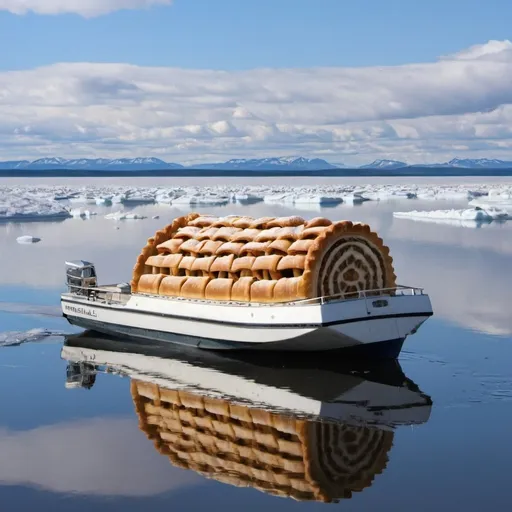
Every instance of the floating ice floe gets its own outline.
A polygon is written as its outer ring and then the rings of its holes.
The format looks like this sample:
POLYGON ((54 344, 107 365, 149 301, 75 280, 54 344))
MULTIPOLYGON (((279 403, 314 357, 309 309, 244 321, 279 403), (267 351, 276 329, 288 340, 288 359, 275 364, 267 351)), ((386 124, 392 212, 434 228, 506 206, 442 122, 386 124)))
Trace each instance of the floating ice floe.
POLYGON ((150 194, 145 194, 141 191, 142 192, 137 192, 128 195, 124 197, 123 204, 129 204, 133 205, 138 204, 151 204, 155 202, 155 196, 149 195, 150 194))
POLYGON ((112 197, 96 197, 95 200, 96 205, 101 206, 108 206, 112 205, 112 197))
POLYGON ((330 205, 336 205, 342 203, 343 199, 341 197, 318 195, 299 195, 294 197, 294 204, 307 204, 330 205))
POLYGON ((495 220, 505 220, 510 217, 506 211, 497 209, 492 207, 484 210, 478 207, 469 209, 457 210, 453 209, 449 210, 418 211, 402 212, 394 212, 393 215, 399 218, 426 219, 466 221, 478 221, 487 222, 495 220))
POLYGON ((21 236, 16 239, 18 244, 32 244, 40 242, 41 240, 40 238, 29 235, 23 235, 25 236, 21 236))
POLYGON ((70 210, 70 215, 74 218, 89 218, 93 216, 98 214, 96 212, 92 212, 89 210, 81 207, 79 208, 75 208, 70 210))
POLYGON ((268 194, 263 197, 263 202, 270 204, 302 205, 335 205, 339 204, 343 201, 341 197, 315 194, 303 194, 284 193, 280 194, 268 194))
POLYGON ((118 221, 123 220, 140 220, 145 219, 148 217, 134 213, 128 213, 120 211, 112 213, 105 215, 105 219, 118 221))
POLYGON ((384 190, 373 191, 375 192, 365 191, 364 194, 364 198, 374 201, 394 200, 403 199, 413 199, 417 198, 416 192, 399 190, 395 190, 383 189, 384 190))
POLYGON ((220 206, 225 205, 229 203, 229 197, 222 196, 211 194, 198 194, 196 195, 185 195, 178 197, 174 198, 171 202, 172 206, 181 206, 179 205, 188 206, 192 205, 203 206, 220 206))
POLYGON ((39 197, 28 196, 28 197, 11 196, 3 197, 0 196, 0 221, 4 220, 18 220, 47 219, 65 218, 70 217, 69 211, 57 201, 39 197))
POLYGON ((72 204, 86 204, 93 205, 97 204, 96 201, 96 197, 95 197, 91 195, 78 195, 80 196, 70 197, 68 201, 72 204))
POLYGON ((36 328, 28 331, 14 331, 0 332, 0 347, 17 346, 25 343, 41 341, 42 340, 50 337, 63 336, 66 334, 60 331, 52 331, 40 328, 36 328))
POLYGON ((494 195, 489 195, 488 197, 476 198, 469 202, 469 205, 487 210, 494 208, 499 209, 508 213, 509 217, 512 218, 512 194, 496 194, 494 195))
POLYGON ((233 197, 232 198, 233 202, 237 202, 243 205, 254 204, 263 201, 263 197, 251 194, 240 194, 236 193, 231 196, 233 197))
POLYGON ((342 196, 342 199, 344 203, 353 204, 360 204, 366 201, 369 201, 369 198, 364 196, 362 192, 353 192, 342 196))

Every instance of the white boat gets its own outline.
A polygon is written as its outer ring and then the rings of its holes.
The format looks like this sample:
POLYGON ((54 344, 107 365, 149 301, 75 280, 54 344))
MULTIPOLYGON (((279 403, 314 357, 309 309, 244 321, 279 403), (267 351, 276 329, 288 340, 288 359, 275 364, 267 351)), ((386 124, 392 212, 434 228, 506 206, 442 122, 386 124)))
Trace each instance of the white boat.
POLYGON ((359 292, 357 297, 334 296, 272 304, 217 301, 132 294, 128 284, 97 286, 94 264, 84 261, 67 262, 68 292, 61 294, 62 313, 70 324, 102 333, 193 345, 206 349, 246 349, 300 351, 321 351, 347 348, 347 355, 380 358, 397 358, 405 339, 434 313, 428 296, 421 288, 401 286, 394 288, 359 292))
POLYGON ((260 218, 230 216, 221 218, 193 213, 176 219, 149 239, 136 261, 130 284, 98 286, 94 264, 83 261, 67 262, 67 291, 61 298, 63 313, 71 324, 105 333, 190 344, 207 349, 236 349, 302 351, 320 351, 344 349, 353 355, 396 359, 407 336, 414 332, 433 313, 428 295, 420 288, 398 286, 389 250, 368 225, 346 221, 333 222, 320 216, 307 222, 300 217, 260 218))

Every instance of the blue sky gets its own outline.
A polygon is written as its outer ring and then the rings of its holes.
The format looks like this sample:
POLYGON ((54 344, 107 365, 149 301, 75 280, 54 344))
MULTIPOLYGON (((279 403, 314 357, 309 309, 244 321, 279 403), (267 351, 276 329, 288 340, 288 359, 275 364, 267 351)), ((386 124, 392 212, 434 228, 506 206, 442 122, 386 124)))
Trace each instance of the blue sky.
POLYGON ((174 0, 172 5, 146 9, 124 10, 90 19, 73 14, 43 16, 35 14, 20 16, 0 10, 0 45, 11 49, 0 56, 0 69, 24 69, 59 62, 122 62, 148 66, 169 66, 236 70, 263 67, 364 66, 389 65, 430 61, 442 55, 493 39, 507 39, 511 36, 512 2, 505 0, 418 0, 259 0, 255 2, 235 0, 174 0))
POLYGON ((393 158, 418 163, 460 156, 512 158, 508 78, 512 71, 512 48, 509 44, 512 2, 505 0, 418 0, 260 0, 256 2, 231 0, 0 0, 0 114, 0 158, 30 158, 57 153, 61 156, 155 156, 178 161, 200 161, 233 157, 301 154, 337 162, 362 163, 375 158, 393 158), (450 67, 441 58, 450 54, 457 63, 450 67), (262 76, 259 68, 271 68, 262 76), (221 76, 208 70, 225 71, 221 76))

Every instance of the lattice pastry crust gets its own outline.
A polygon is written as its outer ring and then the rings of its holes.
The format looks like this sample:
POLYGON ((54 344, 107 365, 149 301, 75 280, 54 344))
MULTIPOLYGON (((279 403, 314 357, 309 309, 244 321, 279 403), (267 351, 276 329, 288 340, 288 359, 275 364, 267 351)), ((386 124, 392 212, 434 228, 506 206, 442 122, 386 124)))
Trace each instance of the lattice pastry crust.
POLYGON ((307 221, 299 217, 271 218, 258 218, 230 216, 221 218, 193 213, 176 219, 172 223, 149 239, 136 262, 131 283, 133 293, 223 301, 282 302, 341 294, 349 296, 363 290, 374 290, 395 287, 396 278, 388 247, 367 225, 343 221, 334 222, 321 217, 307 221))

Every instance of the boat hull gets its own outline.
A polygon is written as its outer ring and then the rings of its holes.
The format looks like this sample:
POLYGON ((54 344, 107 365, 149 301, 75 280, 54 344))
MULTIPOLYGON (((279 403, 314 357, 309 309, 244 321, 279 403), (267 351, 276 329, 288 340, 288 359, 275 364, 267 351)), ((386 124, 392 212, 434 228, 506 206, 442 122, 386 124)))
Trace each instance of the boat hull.
POLYGON ((73 317, 67 317, 68 322, 78 327, 124 339, 128 338, 151 341, 160 341, 211 350, 243 350, 278 351, 300 351, 317 352, 343 350, 344 355, 356 358, 383 359, 396 359, 400 353, 406 337, 368 343, 348 344, 344 337, 332 332, 329 328, 321 328, 291 339, 270 342, 258 344, 226 340, 220 340, 183 335, 179 335, 171 332, 151 330, 129 326, 112 324, 73 317))
POLYGON ((67 294, 61 298, 63 314, 71 324, 90 330, 116 336, 163 341, 213 350, 329 351, 343 349, 355 356, 393 359, 398 357, 404 340, 422 324, 432 313, 428 296, 388 298, 389 304, 385 311, 369 309, 366 301, 358 300, 337 304, 273 307, 232 307, 170 302, 160 299, 139 299, 125 305, 99 303, 67 294))

